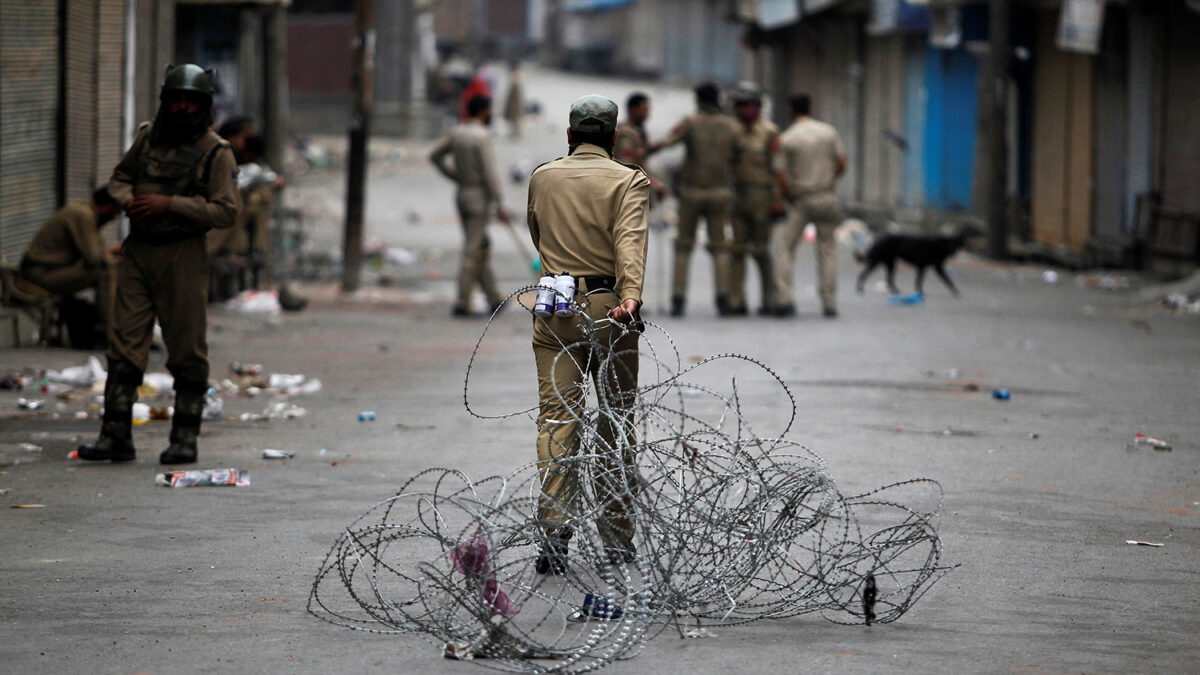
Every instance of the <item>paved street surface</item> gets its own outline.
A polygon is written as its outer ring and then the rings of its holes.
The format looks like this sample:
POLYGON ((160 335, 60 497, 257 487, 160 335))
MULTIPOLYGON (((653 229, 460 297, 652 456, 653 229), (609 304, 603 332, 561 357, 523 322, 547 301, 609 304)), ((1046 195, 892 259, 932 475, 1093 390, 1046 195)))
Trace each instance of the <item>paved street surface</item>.
MULTIPOLYGON (((799 319, 715 319, 708 260, 697 250, 690 317, 677 321, 650 313, 674 337, 685 359, 733 351, 759 358, 783 375, 798 401, 798 420, 790 435, 826 459, 843 492, 851 494, 908 477, 933 477, 946 488, 940 529, 952 572, 897 623, 869 628, 837 626, 812 616, 714 630, 716 636, 685 641, 663 633, 637 659, 608 667, 610 673, 827 672, 1193 672, 1200 661, 1200 562, 1200 322, 1138 301, 1132 293, 1089 288, 1065 271, 1056 285, 1042 282, 1040 268, 998 265, 960 254, 951 264, 963 297, 956 298, 931 277, 924 305, 894 308, 873 284, 862 297, 852 293, 857 266, 842 246, 840 319, 819 319, 812 249, 799 256, 799 319), (1173 450, 1127 449, 1137 431, 1170 440, 1173 450), (1012 392, 1009 402, 991 398, 997 386, 1012 392), (1125 545, 1126 539, 1163 543, 1157 548, 1125 545)), ((225 377, 230 361, 261 363, 270 371, 321 378, 322 392, 290 399, 308 411, 301 419, 242 423, 237 416, 269 406, 270 396, 227 398, 225 420, 204 426, 200 468, 237 467, 251 471, 251 487, 168 489, 153 485, 169 424, 155 421, 134 429, 140 458, 128 465, 84 465, 65 458, 78 441, 95 437, 97 420, 75 421, 87 397, 31 412, 17 410, 18 392, 0 392, 0 669, 14 673, 337 672, 483 672, 469 664, 443 661, 440 648, 417 638, 361 634, 319 622, 303 609, 319 563, 343 526, 427 466, 454 466, 477 478, 507 471, 533 460, 534 423, 523 417, 491 422, 470 417, 463 407, 463 373, 484 321, 448 319, 458 236, 449 187, 423 159, 429 143, 380 142, 370 190, 368 237, 411 250, 418 262, 369 270, 370 287, 347 299, 323 284, 309 284, 310 308, 275 321, 214 308, 210 340, 214 378, 225 377), (270 462, 260 459, 263 447, 295 450, 296 459, 270 462), (365 409, 378 413, 374 423, 356 420, 365 409)), ((493 324, 472 381, 472 399, 484 413, 526 408, 536 403, 529 318, 511 310, 493 324)), ((593 89, 623 100, 633 83, 571 79, 533 71, 528 89, 557 118, 537 124, 522 148, 502 138, 499 152, 533 164, 562 153, 566 102, 593 89)), ((334 170, 296 177, 289 199, 308 210, 314 241, 336 245, 342 175, 334 170)), ((766 428, 787 418, 786 402, 754 378, 738 382, 744 411, 766 428)), ((28 349, 0 351, 0 372, 83 364, 86 353, 28 349)), ((510 289, 530 280, 515 243, 496 228, 497 270, 510 289)), ((656 97, 652 134, 660 134, 690 106, 688 92, 674 89, 656 97)), ((650 307, 659 305, 666 239, 652 241, 650 307)), ((523 211, 523 186, 510 184, 509 205, 523 211)), ((899 284, 911 288, 912 270, 902 269, 899 284)), ((161 371, 165 356, 153 354, 150 370, 161 371)))

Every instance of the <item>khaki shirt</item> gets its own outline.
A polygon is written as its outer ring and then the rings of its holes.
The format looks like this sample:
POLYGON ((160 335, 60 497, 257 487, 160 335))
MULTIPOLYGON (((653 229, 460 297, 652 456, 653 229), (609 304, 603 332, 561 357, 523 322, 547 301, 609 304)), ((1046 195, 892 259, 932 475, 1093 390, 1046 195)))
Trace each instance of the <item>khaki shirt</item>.
POLYGON ((845 153, 840 136, 831 125, 809 117, 804 117, 794 122, 781 136, 781 151, 782 167, 790 180, 794 196, 799 197, 832 194, 839 176, 837 172, 839 160, 845 153))
MULTIPOLYGON (((202 228, 230 228, 236 223, 241 206, 241 202, 236 180, 237 166, 232 148, 213 132, 209 131, 210 138, 202 138, 203 141, 222 146, 217 148, 211 162, 201 161, 196 168, 198 182, 205 186, 202 194, 192 196, 176 195, 171 197, 169 212, 190 220, 202 228), (202 181, 207 170, 207 184, 202 181)), ((126 209, 135 196, 142 193, 138 190, 139 156, 147 146, 151 123, 147 122, 141 125, 132 145, 114 169, 109 185, 110 194, 126 209)))
POLYGON ((638 168, 615 161, 600 147, 582 143, 570 155, 539 166, 530 177, 528 197, 528 223, 533 242, 539 253, 543 269, 548 273, 567 272, 574 276, 614 276, 616 281, 614 290, 622 300, 631 299, 641 302, 648 241, 648 220, 649 178, 638 168))
POLYGON ((493 156, 492 145, 487 128, 479 121, 473 119, 460 124, 437 145, 430 154, 430 160, 441 173, 457 183, 459 191, 479 191, 491 202, 499 203, 501 198, 493 156))
POLYGON ((681 173, 681 183, 683 187, 702 188, 727 188, 732 184, 734 166, 737 160, 737 146, 738 124, 734 119, 715 108, 702 108, 698 113, 685 119, 673 129, 670 135, 663 143, 664 148, 683 142, 686 148, 686 157, 681 173))
POLYGON ((737 162, 734 169, 735 182, 738 187, 778 186, 775 172, 776 158, 779 152, 780 144, 778 128, 769 121, 760 119, 748 128, 742 123, 737 137, 738 147, 737 162))
POLYGON ((60 267, 70 265, 82 260, 85 267, 99 267, 107 261, 101 241, 97 218, 89 202, 75 202, 67 205, 55 213, 41 226, 26 250, 24 258, 29 263, 50 267, 60 267))
POLYGON ((643 166, 646 158, 647 148, 645 130, 627 122, 617 127, 614 149, 614 157, 622 162, 643 166))

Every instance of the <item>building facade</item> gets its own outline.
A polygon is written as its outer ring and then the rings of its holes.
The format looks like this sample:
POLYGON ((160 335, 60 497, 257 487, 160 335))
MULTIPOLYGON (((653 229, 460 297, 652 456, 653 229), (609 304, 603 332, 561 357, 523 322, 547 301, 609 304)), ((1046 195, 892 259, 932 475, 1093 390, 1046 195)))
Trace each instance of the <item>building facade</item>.
MULTIPOLYGON (((1007 166, 1009 230, 1015 250, 1050 255, 1079 264, 1145 264, 1158 267, 1193 266, 1197 259, 1200 190, 1194 188, 1200 171, 1200 92, 1184 83, 1200 81, 1200 3, 1187 1, 1015 0, 1009 30, 1012 52, 1008 65, 1007 166)), ((739 16, 750 30, 751 75, 783 102, 789 94, 803 90, 814 96, 816 115, 837 126, 845 139, 851 166, 839 196, 851 209, 930 226, 969 219, 981 207, 978 132, 982 61, 990 48, 989 3, 969 0, 822 2, 818 8, 802 0, 737 2, 739 16)))

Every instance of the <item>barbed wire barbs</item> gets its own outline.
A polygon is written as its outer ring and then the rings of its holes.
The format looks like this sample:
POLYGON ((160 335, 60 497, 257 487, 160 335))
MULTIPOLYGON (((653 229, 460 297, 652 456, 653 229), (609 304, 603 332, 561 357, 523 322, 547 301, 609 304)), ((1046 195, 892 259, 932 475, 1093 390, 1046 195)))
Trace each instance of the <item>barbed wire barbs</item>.
MULTIPOLYGON (((576 338, 555 342, 554 364, 575 369, 581 376, 568 390, 553 386, 553 415, 543 417, 546 424, 574 425, 574 435, 558 448, 552 463, 529 462, 508 474, 475 481, 454 468, 430 468, 411 478, 394 496, 371 507, 342 532, 326 556, 310 593, 308 610, 325 621, 369 632, 417 635, 443 648, 445 655, 497 669, 521 672, 585 672, 637 654, 651 637, 672 629, 681 636, 703 634, 705 627, 815 614, 841 624, 889 623, 903 616, 951 567, 942 562, 942 546, 935 524, 942 497, 940 485, 928 478, 903 481, 850 497, 842 494, 822 458, 787 437, 796 420, 796 400, 780 376, 760 360, 729 352, 684 364, 678 347, 663 328, 647 321, 631 327, 588 315, 589 294, 574 298, 576 338), (534 561, 551 542, 541 482, 552 473, 566 487, 553 505, 570 531, 562 574, 537 574, 534 561), (780 433, 766 437, 741 402, 747 385, 762 399, 764 384, 791 405, 780 433), (611 520, 626 514, 637 524, 631 550, 614 553, 611 520), (737 369, 726 390, 704 376, 717 363, 737 369), (633 357, 642 382, 627 388, 633 357)), ((485 414, 471 406, 471 382, 495 313, 482 330, 466 370, 463 399, 469 414, 488 420, 525 415, 537 423, 540 406, 485 414)), ((505 302, 534 314, 526 300, 536 285, 516 290, 505 302)))

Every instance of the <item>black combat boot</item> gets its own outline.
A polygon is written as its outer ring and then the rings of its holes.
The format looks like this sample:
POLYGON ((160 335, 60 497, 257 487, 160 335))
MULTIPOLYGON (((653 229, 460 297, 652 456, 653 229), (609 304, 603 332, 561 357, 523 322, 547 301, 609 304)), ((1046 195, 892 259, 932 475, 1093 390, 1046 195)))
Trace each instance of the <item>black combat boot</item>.
POLYGON ((134 460, 136 453, 132 438, 132 410, 137 397, 137 389, 142 380, 142 372, 130 363, 125 361, 110 361, 105 388, 104 414, 100 433, 96 443, 78 446, 77 455, 82 460, 124 462, 134 460))
POLYGON ((670 316, 675 317, 681 317, 684 315, 685 299, 683 296, 673 296, 671 299, 671 305, 670 316))
POLYGON ((553 574, 558 575, 565 574, 568 554, 568 542, 574 532, 568 527, 562 526, 548 529, 547 531, 534 567, 539 574, 553 574))
POLYGON ((717 295, 715 299, 715 304, 718 317, 730 316, 730 308, 727 296, 723 295, 717 295))
POLYGON ((160 464, 169 465, 193 463, 197 461, 197 440, 199 435, 207 388, 207 381, 190 382, 177 379, 175 383, 176 393, 175 408, 169 440, 171 445, 160 455, 160 464))

